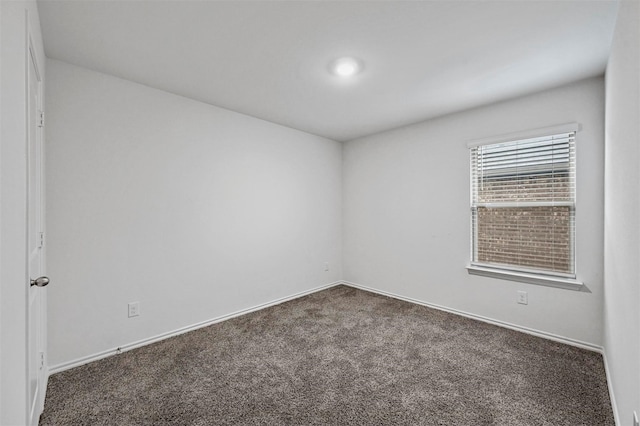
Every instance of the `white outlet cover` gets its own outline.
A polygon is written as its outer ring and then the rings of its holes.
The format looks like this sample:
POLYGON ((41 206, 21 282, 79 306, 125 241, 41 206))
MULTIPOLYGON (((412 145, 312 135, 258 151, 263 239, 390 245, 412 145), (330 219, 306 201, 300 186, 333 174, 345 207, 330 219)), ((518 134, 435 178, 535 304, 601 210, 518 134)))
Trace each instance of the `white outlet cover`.
POLYGON ((140 309, 139 302, 132 302, 128 304, 128 317, 135 317, 140 315, 140 309))
POLYGON ((520 304, 527 305, 528 303, 528 296, 527 292, 523 291, 518 291, 517 294, 517 302, 520 304))

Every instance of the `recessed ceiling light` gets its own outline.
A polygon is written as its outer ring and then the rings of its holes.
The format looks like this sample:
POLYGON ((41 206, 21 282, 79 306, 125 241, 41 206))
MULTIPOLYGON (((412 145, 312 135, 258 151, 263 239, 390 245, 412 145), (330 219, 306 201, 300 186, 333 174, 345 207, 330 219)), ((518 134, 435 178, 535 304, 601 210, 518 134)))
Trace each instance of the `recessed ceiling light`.
POLYGON ((348 77, 352 76, 356 74, 360 71, 362 67, 360 62, 356 59, 351 57, 344 57, 336 60, 332 63, 331 68, 332 72, 336 75, 342 77, 348 77))

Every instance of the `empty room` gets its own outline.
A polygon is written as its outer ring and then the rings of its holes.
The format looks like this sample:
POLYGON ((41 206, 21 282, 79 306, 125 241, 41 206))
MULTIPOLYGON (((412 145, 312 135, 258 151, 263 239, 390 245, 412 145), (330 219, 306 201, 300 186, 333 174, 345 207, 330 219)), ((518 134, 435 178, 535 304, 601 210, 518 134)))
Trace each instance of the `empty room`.
POLYGON ((636 0, 437 0, 429 1, 233 0, 0 0, 0 425, 640 425, 640 2, 636 0))

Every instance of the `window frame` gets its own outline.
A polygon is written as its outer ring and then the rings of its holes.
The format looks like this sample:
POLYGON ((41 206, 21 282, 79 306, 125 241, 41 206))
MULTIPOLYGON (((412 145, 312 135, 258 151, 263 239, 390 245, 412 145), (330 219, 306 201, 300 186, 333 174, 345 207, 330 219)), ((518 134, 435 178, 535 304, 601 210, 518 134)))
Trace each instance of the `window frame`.
MULTIPOLYGON (((470 260, 466 268, 470 275, 477 275, 513 281, 581 291, 587 291, 583 283, 577 279, 578 265, 576 242, 575 235, 577 231, 574 227, 572 236, 573 244, 571 249, 573 253, 573 267, 574 273, 570 274, 531 270, 527 268, 509 265, 502 266, 477 263, 472 260, 475 247, 473 232, 478 230, 473 227, 473 214, 470 213, 470 260)), ((498 136, 472 140, 467 143, 468 149, 480 146, 546 136, 555 134, 575 132, 577 136, 581 126, 577 123, 565 124, 506 134, 498 136)), ((469 168, 470 177, 469 181, 470 209, 474 206, 473 193, 474 177, 470 166, 469 168)), ((577 192, 573 199, 574 217, 574 224, 577 228, 577 192)), ((577 189, 577 158, 575 165, 576 171, 576 191, 577 189)))

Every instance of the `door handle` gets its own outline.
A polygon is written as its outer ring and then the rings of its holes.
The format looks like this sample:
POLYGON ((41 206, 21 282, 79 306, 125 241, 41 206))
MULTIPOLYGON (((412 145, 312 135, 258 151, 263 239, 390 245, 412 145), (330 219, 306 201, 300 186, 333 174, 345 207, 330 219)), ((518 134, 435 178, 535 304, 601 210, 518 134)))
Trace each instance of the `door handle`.
POLYGON ((42 276, 38 278, 29 282, 31 282, 31 286, 44 287, 48 285, 49 283, 49 278, 45 276, 42 276))

